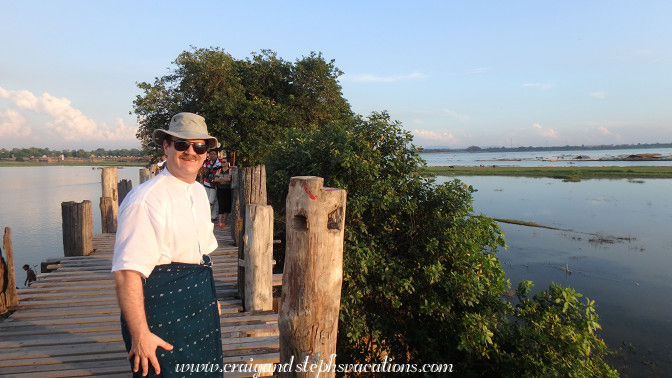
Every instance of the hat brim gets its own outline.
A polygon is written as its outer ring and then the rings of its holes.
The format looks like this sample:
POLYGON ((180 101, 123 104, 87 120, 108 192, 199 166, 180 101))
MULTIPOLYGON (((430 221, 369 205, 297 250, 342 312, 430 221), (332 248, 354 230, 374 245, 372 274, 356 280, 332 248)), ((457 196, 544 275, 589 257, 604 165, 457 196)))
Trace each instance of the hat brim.
POLYGON ((161 129, 157 129, 152 132, 152 137, 154 144, 161 147, 166 135, 168 135, 182 139, 190 140, 197 139, 202 139, 206 141, 208 148, 215 148, 219 146, 219 144, 216 138, 206 134, 189 132, 172 132, 167 130, 161 129))

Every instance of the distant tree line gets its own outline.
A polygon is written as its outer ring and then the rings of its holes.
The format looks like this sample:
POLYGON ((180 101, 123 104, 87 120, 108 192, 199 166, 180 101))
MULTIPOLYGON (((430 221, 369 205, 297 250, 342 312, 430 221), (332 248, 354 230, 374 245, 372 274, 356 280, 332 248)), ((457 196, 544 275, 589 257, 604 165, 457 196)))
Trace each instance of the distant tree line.
POLYGON ((91 156, 102 157, 112 156, 125 157, 138 157, 145 156, 141 150, 137 149, 118 149, 108 150, 101 148, 95 150, 87 151, 83 149, 73 150, 51 150, 48 148, 43 148, 31 147, 29 148, 13 148, 10 150, 4 148, 0 149, 0 159, 12 158, 23 159, 33 157, 58 157, 62 155, 67 158, 69 157, 82 158, 87 158, 91 156))
POLYGON ((503 146, 501 147, 485 147, 473 146, 463 149, 435 148, 419 149, 419 152, 430 153, 455 152, 516 152, 539 151, 566 151, 589 150, 606 150, 629 149, 643 149, 672 148, 672 143, 639 143, 635 144, 620 144, 616 145, 612 144, 606 145, 592 145, 588 146, 584 145, 578 145, 572 146, 568 145, 564 146, 552 146, 540 147, 526 146, 512 147, 508 148, 503 146))

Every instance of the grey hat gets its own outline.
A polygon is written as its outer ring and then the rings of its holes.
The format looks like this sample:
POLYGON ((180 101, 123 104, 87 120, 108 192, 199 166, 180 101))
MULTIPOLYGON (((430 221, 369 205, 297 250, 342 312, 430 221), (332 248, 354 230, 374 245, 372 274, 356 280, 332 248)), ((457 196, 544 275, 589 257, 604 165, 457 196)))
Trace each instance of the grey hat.
POLYGON ((208 148, 216 148, 219 144, 216 138, 208 135, 207 126, 203 117, 193 113, 183 112, 175 115, 171 119, 168 130, 160 129, 154 130, 152 136, 153 141, 156 145, 161 146, 166 135, 170 135, 182 139, 205 139, 208 148))

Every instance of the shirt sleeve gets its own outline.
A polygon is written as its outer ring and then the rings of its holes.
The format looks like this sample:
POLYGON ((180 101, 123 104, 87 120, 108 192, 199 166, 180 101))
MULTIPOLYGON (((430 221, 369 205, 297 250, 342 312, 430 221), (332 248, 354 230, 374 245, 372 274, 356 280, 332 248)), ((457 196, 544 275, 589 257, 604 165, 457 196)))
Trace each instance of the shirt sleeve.
POLYGON ((142 203, 130 203, 120 209, 114 252, 112 271, 123 270, 132 270, 140 272, 144 277, 148 277, 161 258, 160 241, 166 224, 161 224, 163 217, 153 214, 146 204, 142 203))

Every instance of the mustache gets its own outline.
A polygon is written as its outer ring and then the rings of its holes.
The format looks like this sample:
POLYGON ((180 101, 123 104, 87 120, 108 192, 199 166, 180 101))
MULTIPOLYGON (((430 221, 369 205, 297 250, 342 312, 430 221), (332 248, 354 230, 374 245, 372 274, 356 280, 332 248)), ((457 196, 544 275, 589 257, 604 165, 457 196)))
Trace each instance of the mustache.
POLYGON ((185 152, 186 153, 181 154, 179 158, 183 160, 193 161, 197 161, 198 159, 199 158, 195 155, 189 154, 185 152))

